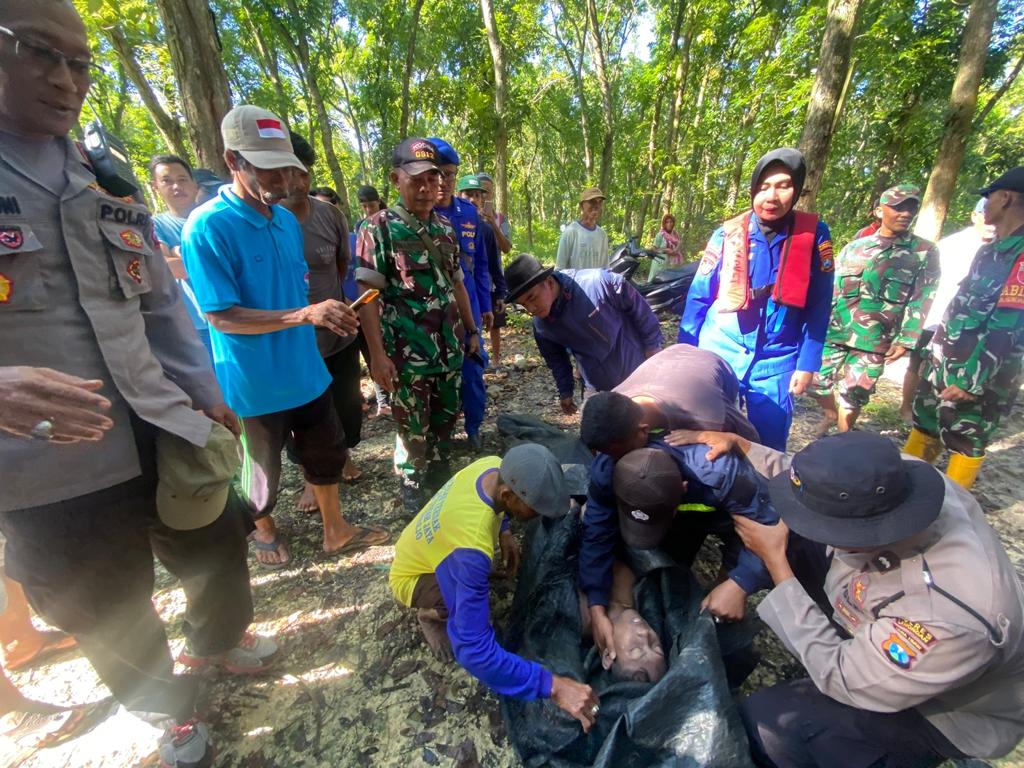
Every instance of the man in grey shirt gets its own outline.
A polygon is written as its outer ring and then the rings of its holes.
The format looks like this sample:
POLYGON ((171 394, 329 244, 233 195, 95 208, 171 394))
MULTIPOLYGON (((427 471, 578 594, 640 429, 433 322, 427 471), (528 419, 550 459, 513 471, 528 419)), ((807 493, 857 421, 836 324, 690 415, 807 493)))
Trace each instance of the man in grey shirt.
POLYGON ((99 677, 125 708, 166 729, 159 749, 166 765, 207 766, 213 759, 206 726, 195 719, 196 680, 175 675, 164 627, 152 603, 154 553, 183 583, 188 600, 184 628, 195 663, 218 660, 237 648, 262 654, 264 644, 244 632, 252 617, 243 516, 231 504, 212 524, 189 531, 171 530, 156 515, 156 439, 163 431, 197 447, 207 444, 214 419, 238 434, 238 421, 225 404, 205 351, 191 326, 172 277, 152 235, 151 215, 144 205, 107 193, 69 133, 75 125, 91 81, 92 63, 85 27, 70 1, 11 0, 0 5, 0 334, 0 530, 6 538, 7 575, 22 583, 30 604, 50 623, 74 635, 99 677))

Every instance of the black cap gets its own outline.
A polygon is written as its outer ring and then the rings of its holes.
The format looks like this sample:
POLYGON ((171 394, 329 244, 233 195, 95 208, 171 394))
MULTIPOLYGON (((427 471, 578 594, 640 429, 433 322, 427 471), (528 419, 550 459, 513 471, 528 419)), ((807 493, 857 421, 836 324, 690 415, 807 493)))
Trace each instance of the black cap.
POLYGON ((436 147, 425 138, 409 138, 397 145, 392 153, 392 168, 400 168, 410 175, 415 176, 428 171, 439 171, 438 164, 438 155, 436 147))
POLYGON ((870 432, 848 432, 816 440, 794 456, 789 473, 782 473, 769 482, 771 501, 785 523, 798 534, 813 541, 841 548, 873 548, 892 544, 921 532, 937 518, 942 507, 945 491, 942 475, 928 463, 914 459, 903 459, 895 445, 889 439, 870 432))
POLYGON ((977 194, 987 198, 992 192, 999 190, 1006 190, 1024 193, 1024 166, 1017 166, 1007 171, 985 187, 976 191, 977 194))
POLYGON ((639 549, 648 549, 658 547, 670 529, 683 492, 683 479, 675 460, 664 451, 654 448, 643 448, 631 452, 617 462, 613 474, 613 487, 617 499, 620 533, 624 542, 627 546, 639 549))
POLYGON ((379 202, 380 198, 379 193, 374 186, 365 185, 358 188, 357 193, 357 199, 359 203, 370 202, 379 202))
POLYGON ((553 273, 553 268, 543 266, 534 256, 527 254, 521 254, 505 268, 504 273, 507 286, 507 300, 513 302, 521 295, 553 273))

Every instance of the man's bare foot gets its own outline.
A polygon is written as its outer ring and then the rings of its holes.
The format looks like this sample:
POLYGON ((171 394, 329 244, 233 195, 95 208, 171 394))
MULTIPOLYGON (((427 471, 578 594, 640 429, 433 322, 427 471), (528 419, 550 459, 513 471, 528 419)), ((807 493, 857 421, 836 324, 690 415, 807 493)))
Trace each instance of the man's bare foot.
POLYGON ((445 662, 453 661, 454 657, 447 631, 447 621, 440 618, 436 609, 430 609, 420 608, 417 614, 417 618, 426 641, 433 655, 439 660, 445 662))
POLYGON ((357 552, 370 547, 386 544, 390 541, 390 534, 381 528, 369 527, 355 527, 346 523, 347 528, 336 531, 330 535, 325 531, 324 543, 323 548, 326 555, 342 555, 357 552), (346 530, 344 534, 337 531, 346 530))
POLYGON ((311 514, 317 513, 319 509, 315 496, 313 488, 309 483, 305 483, 303 494, 296 506, 297 510, 304 513, 311 514))
POLYGON ((362 476, 362 472, 356 466, 352 460, 351 454, 349 454, 342 472, 342 478, 343 482, 350 483, 357 481, 362 476))
POLYGON ((827 436, 831 428, 835 426, 838 422, 838 415, 825 414, 815 428, 813 434, 814 438, 819 438, 827 436))

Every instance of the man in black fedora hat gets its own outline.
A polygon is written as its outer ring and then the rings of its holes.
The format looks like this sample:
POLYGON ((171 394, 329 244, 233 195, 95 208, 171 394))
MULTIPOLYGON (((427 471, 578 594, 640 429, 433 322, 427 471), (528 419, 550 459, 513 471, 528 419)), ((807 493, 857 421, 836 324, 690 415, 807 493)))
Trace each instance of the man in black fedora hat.
MULTIPOLYGON (((852 432, 820 439, 792 457, 730 437, 754 465, 775 473, 768 490, 782 521, 771 527, 737 515, 734 525, 747 548, 763 560, 775 585, 757 612, 802 663, 810 679, 783 682, 753 694, 740 707, 756 764, 764 766, 811 766, 857 768, 880 765, 934 766, 950 758, 1003 756, 1024 736, 1024 593, 1005 550, 972 496, 926 463, 902 456, 888 439, 868 432, 852 432), (830 546, 833 553, 824 587, 829 603, 816 603, 794 574, 785 554, 789 532, 830 546)), ((721 436, 704 436, 700 440, 719 445, 721 436)))
POLYGON ((656 315, 636 289, 620 276, 603 269, 592 269, 556 271, 543 265, 531 255, 521 254, 505 270, 508 302, 517 302, 532 315, 534 335, 540 352, 553 374, 563 412, 573 414, 577 409, 573 397, 574 383, 569 351, 575 357, 585 386, 591 391, 607 391, 621 383, 646 359, 661 350, 663 336, 656 315))

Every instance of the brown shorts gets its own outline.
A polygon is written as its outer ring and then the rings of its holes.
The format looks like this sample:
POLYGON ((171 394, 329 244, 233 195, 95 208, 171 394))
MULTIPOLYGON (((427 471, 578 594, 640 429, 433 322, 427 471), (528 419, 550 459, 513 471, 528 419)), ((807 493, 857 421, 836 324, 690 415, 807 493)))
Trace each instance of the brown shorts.
POLYGON ((347 457, 345 434, 334 407, 332 390, 329 386, 323 393, 311 402, 288 410, 241 419, 244 454, 241 476, 242 495, 255 519, 271 514, 276 502, 281 471, 281 452, 286 445, 298 464, 302 467, 305 478, 311 485, 330 485, 339 483, 347 457))
POLYGON ((411 599, 411 607, 418 608, 436 609, 441 620, 448 618, 448 610, 443 598, 438 582, 434 573, 428 573, 419 577, 413 591, 411 599))

